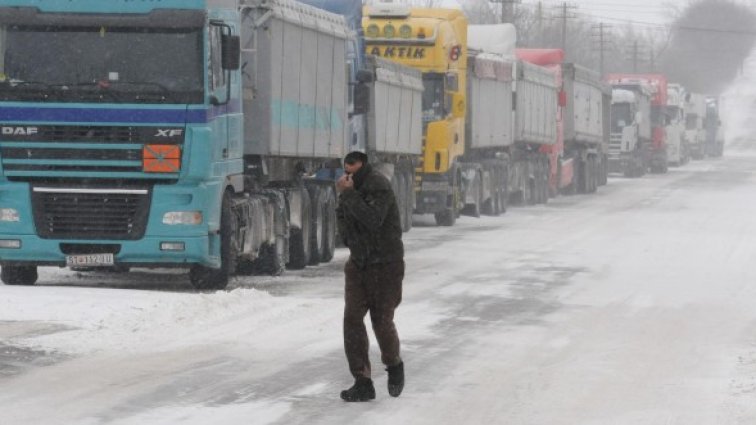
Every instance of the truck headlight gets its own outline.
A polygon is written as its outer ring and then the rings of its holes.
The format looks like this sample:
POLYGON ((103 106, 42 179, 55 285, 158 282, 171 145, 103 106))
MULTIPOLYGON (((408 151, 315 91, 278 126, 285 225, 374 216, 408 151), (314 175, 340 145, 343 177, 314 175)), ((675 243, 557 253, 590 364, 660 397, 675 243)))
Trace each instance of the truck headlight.
POLYGON ((197 225, 202 224, 203 220, 203 214, 198 211, 175 211, 165 213, 163 217, 163 224, 170 225, 197 225))
POLYGON ((19 214, 17 210, 12 208, 0 208, 0 221, 5 222, 19 222, 20 218, 19 214))

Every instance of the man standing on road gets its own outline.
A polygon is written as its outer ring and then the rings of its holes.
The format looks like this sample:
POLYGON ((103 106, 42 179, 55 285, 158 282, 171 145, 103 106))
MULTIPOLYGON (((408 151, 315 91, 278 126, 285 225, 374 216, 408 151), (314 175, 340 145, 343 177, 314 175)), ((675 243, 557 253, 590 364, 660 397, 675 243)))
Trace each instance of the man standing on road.
POLYGON ((351 152, 344 159, 345 175, 337 181, 337 189, 340 194, 337 212, 339 233, 350 252, 350 257, 345 266, 344 346, 350 370, 355 379, 354 386, 341 392, 341 399, 351 402, 375 399, 375 391, 371 377, 371 367, 369 359, 369 341, 364 321, 365 316, 369 311, 373 329, 381 351, 382 361, 387 367, 388 377, 388 393, 395 398, 401 394, 404 384, 404 365, 400 355, 400 342, 393 319, 395 310, 401 302, 404 271, 402 232, 398 207, 390 182, 368 164, 368 156, 361 152, 351 152))

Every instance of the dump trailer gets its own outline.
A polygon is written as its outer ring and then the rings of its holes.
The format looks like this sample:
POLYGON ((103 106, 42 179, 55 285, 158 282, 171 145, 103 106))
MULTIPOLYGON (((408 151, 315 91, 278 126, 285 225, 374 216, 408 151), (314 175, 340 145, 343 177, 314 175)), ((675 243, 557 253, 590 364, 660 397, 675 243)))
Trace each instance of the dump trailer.
MULTIPOLYGON (((343 16, 348 27, 355 34, 348 44, 349 94, 350 103, 349 126, 349 149, 366 152, 371 163, 390 180, 396 196, 403 230, 408 231, 412 226, 412 215, 415 205, 415 194, 414 189, 415 171, 422 153, 422 98, 423 90, 421 73, 416 69, 364 53, 365 40, 362 27, 363 7, 361 0, 301 0, 302 2, 343 16), (363 103, 368 109, 355 110, 354 105, 355 101, 363 103)), ((320 172, 319 177, 332 180, 343 172, 340 167, 320 172)))
POLYGON ((667 151, 667 160, 670 165, 678 166, 686 164, 690 159, 690 149, 687 141, 685 129, 685 100, 686 92, 684 87, 679 84, 668 84, 668 96, 666 112, 666 117, 667 121, 666 130, 668 148, 667 151))
POLYGON ((692 159, 699 160, 705 158, 706 148, 706 139, 707 135, 704 127, 707 111, 706 97, 698 93, 687 93, 685 100, 685 133, 689 146, 692 159))
POLYGON ((609 171, 613 173, 621 173, 628 177, 639 177, 645 174, 647 170, 647 153, 650 149, 652 133, 650 118, 652 89, 644 84, 636 85, 623 85, 612 90, 611 121, 611 130, 609 150, 609 171))
POLYGON ((720 105, 718 97, 709 97, 707 100, 707 109, 705 121, 706 137, 706 155, 713 157, 721 157, 724 152, 724 132, 720 116, 720 105))
POLYGON ((499 198, 505 201, 530 204, 547 203, 549 195, 549 158, 544 149, 551 149, 557 142, 557 90, 553 73, 548 69, 518 60, 515 55, 516 35, 515 27, 510 24, 494 25, 474 25, 469 27, 468 44, 471 52, 468 64, 470 84, 468 98, 468 136, 466 161, 476 164, 494 159, 506 160, 506 195, 499 198))
MULTIPOLYGON (((286 264, 293 269, 332 259, 335 241, 333 180, 316 179, 317 172, 345 154, 349 139, 348 48, 354 37, 342 16, 287 0, 164 0, 156 2, 81 0, 74 2, 24 0, 0 0, 1 54, 0 109, 3 208, 0 217, 0 263, 5 284, 34 284, 39 266, 102 267, 188 267, 191 284, 200 289, 221 289, 235 273, 280 273, 286 264)), ((355 102, 354 109, 368 108, 355 102)))
MULTIPOLYGON (((562 169, 567 168, 571 179, 567 185, 560 184, 565 192, 591 193, 596 191, 597 187, 607 183, 608 163, 608 148, 610 128, 611 88, 602 81, 600 74, 579 65, 564 62, 564 52, 559 49, 517 49, 518 57, 531 63, 543 66, 559 67, 558 77, 561 81, 559 100, 561 122, 560 129, 564 146, 561 153, 561 160, 556 164, 562 169)), ((557 181, 563 181, 564 175, 560 170, 551 175, 559 176, 557 181)))
POLYGON ((644 152, 646 166, 652 173, 664 173, 668 171, 666 126, 667 122, 666 114, 668 99, 668 85, 666 76, 662 74, 609 74, 606 81, 615 88, 625 88, 635 91, 640 84, 650 87, 652 91, 650 116, 652 137, 651 143, 644 152))

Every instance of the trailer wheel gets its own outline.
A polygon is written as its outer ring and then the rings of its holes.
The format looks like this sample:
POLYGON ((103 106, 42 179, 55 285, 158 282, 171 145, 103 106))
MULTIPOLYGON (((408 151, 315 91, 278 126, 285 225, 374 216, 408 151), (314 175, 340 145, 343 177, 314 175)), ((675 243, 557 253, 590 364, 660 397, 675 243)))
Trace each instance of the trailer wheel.
POLYGON ((411 230, 413 226, 413 215, 415 202, 414 201, 415 194, 414 191, 414 174, 411 170, 405 173, 405 208, 404 212, 405 218, 405 226, 403 230, 407 232, 411 230))
POLYGON ((497 191, 496 208, 494 214, 498 216, 507 212, 509 201, 509 168, 505 165, 498 170, 499 174, 497 180, 499 186, 497 191))
POLYGON ((336 196, 333 188, 329 187, 325 190, 325 201, 323 206, 324 224, 324 236, 322 242, 320 261, 325 263, 330 262, 334 257, 336 246, 336 233, 337 229, 336 218, 336 196))
POLYGON ((310 256, 309 265, 315 265, 321 261, 322 253, 323 241, 325 234, 325 206, 326 200, 324 197, 328 194, 324 190, 317 186, 312 186, 308 188, 310 198, 311 212, 310 256))
POLYGON ((193 287, 198 290, 222 290, 226 288, 230 278, 237 269, 237 264, 238 254, 234 238, 238 225, 236 218, 231 209, 231 201, 229 193, 225 193, 221 205, 220 242, 221 266, 217 269, 199 265, 192 266, 189 273, 189 280, 193 287))
POLYGON ((307 191, 303 189, 302 194, 301 228, 292 228, 290 231, 290 251, 289 262, 287 265, 288 269, 299 270, 305 268, 310 261, 311 249, 310 236, 311 238, 311 203, 307 191))
POLYGON ((439 226, 450 227, 455 225, 457 216, 456 211, 452 208, 448 208, 443 211, 435 213, 434 216, 437 225, 439 226))
POLYGON ((38 272, 36 266, 2 266, 0 273, 0 280, 7 285, 13 285, 30 286, 35 284, 38 279, 38 272))

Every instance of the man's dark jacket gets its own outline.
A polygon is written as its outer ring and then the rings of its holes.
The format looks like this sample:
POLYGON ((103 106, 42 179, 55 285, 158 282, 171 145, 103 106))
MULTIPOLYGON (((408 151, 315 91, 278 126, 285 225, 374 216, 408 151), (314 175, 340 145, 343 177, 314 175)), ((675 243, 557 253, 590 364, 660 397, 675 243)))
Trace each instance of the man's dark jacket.
POLYGON ((365 164, 353 175, 354 189, 348 189, 340 195, 337 212, 339 232, 345 244, 350 250, 350 258, 358 267, 402 261, 404 253, 402 239, 402 232, 398 206, 390 183, 387 178, 372 168, 369 164, 365 164))

